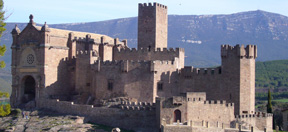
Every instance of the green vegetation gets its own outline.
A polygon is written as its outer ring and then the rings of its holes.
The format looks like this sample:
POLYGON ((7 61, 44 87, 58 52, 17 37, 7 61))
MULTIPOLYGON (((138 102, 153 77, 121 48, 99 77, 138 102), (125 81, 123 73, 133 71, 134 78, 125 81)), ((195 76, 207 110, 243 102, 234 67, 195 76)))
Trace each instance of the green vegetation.
MULTIPOLYGON (((10 104, 6 102, 1 102, 0 100, 0 117, 6 116, 10 114, 11 112, 11 108, 10 104)), ((9 94, 4 92, 1 92, 0 90, 0 98, 9 98, 9 94)))
MULTIPOLYGON (((0 36, 1 38, 2 34, 6 29, 3 27, 7 24, 5 22, 4 24, 5 17, 4 19, 4 14, 5 12, 3 10, 3 3, 4 5, 3 0, 0 0, 0 36)), ((0 58, 2 55, 3 57, 6 50, 6 46, 4 45, 2 46, 0 46, 0 58)), ((5 67, 5 63, 4 61, 0 61, 0 68, 4 68, 5 67)))
POLYGON ((11 108, 10 104, 5 104, 7 105, 1 105, 0 108, 0 117, 6 116, 10 114, 11 112, 11 108))
POLYGON ((284 103, 288 103, 288 99, 276 99, 278 100, 274 100, 272 101, 284 103))
MULTIPOLYGON (((274 100, 271 101, 278 100, 282 100, 283 101, 287 99, 288 97, 288 92, 277 92, 275 93, 271 93, 271 95, 274 100)), ((268 97, 266 93, 256 93, 255 97, 257 101, 258 100, 266 100, 268 97)))
POLYGON ((18 108, 16 109, 11 110, 11 111, 10 115, 14 117, 18 117, 21 116, 22 111, 20 111, 22 110, 18 108))
POLYGON ((0 91, 0 98, 9 98, 9 93, 3 92, 0 91))
POLYGON ((267 113, 273 113, 272 110, 272 104, 271 100, 272 100, 270 89, 269 88, 268 94, 268 98, 267 99, 268 103, 267 104, 267 113))
POLYGON ((7 93, 11 94, 11 87, 12 77, 9 69, 9 72, 8 69, 1 69, 0 67, 0 91, 5 92, 9 92, 7 93))
MULTIPOLYGON (((284 87, 288 87, 288 60, 278 60, 276 61, 258 62, 256 62, 256 87, 262 87, 271 88, 271 87, 275 88, 284 87)), ((287 95, 286 97, 288 97, 287 95)))

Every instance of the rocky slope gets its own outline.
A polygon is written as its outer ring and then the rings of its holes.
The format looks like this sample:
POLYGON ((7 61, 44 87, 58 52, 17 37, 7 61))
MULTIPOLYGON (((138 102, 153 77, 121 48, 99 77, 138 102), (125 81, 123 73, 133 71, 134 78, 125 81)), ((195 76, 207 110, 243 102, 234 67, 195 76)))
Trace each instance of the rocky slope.
MULTIPOLYGON (((29 117, 28 119, 21 117, 23 116, 14 117, 10 116, 6 117, 1 117, 0 120, 0 131, 11 132, 15 131, 16 132, 23 132, 21 131, 38 132, 42 131, 51 132, 63 131, 84 132, 111 132, 112 128, 113 127, 95 125, 95 124, 84 123, 84 117, 75 116, 69 115, 62 115, 52 111, 46 110, 35 110, 31 112, 29 111, 24 111, 29 113, 29 117)), ((132 132, 130 131, 125 131, 128 132, 132 132)))

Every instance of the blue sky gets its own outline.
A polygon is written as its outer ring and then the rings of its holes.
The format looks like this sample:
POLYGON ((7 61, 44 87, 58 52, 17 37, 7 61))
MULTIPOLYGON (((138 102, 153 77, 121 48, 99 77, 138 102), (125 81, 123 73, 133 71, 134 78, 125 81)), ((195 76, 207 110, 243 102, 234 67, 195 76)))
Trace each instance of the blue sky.
POLYGON ((48 24, 67 23, 90 22, 107 20, 121 18, 129 17, 133 17, 137 16, 138 9, 138 3, 157 2, 168 6, 168 14, 187 15, 196 15, 219 14, 229 14, 246 11, 257 10, 262 10, 270 12, 277 13, 288 16, 288 0, 168 0, 107 0, 4 0, 4 9, 7 13, 5 14, 10 15, 6 22, 23 22, 25 23, 29 21, 28 16, 33 13, 34 17, 34 21, 38 23, 44 23, 46 20, 48 24))

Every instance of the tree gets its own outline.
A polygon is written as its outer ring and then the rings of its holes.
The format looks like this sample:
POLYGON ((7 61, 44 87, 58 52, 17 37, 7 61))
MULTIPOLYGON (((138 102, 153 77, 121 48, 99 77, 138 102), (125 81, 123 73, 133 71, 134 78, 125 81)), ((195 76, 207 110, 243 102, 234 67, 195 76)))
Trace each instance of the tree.
MULTIPOLYGON (((5 20, 4 15, 5 12, 3 10, 3 4, 4 6, 3 0, 0 0, 0 36, 1 38, 2 34, 6 29, 4 28, 6 25, 7 24, 3 21, 5 20)), ((6 46, 4 45, 2 46, 0 46, 0 58, 2 55, 3 57, 6 50, 6 46)), ((5 67, 5 63, 4 61, 0 61, 0 68, 4 68, 5 67)))
POLYGON ((5 104, 7 105, 0 105, 0 117, 3 116, 1 117, 9 115, 11 112, 11 108, 10 104, 5 104))
MULTIPOLYGON (((0 58, 2 55, 3 57, 6 50, 6 46, 4 45, 2 46, 0 46, 0 58)), ((0 68, 4 68, 6 66, 4 61, 0 61, 0 68)))
MULTIPOLYGON (((11 107, 9 103, 7 103, 4 101, 5 102, 1 104, 0 102, 0 118, 2 116, 6 116, 10 114, 11 112, 11 107)), ((0 91, 0 98, 8 98, 9 97, 9 93, 3 92, 0 91)))
POLYGON ((9 98, 9 93, 7 92, 1 92, 0 90, 0 98, 4 97, 5 98, 9 98))
POLYGON ((267 97, 268 101, 267 108, 267 113, 273 113, 272 110, 272 103, 271 102, 272 98, 271 93, 269 88, 268 93, 268 99, 267 97))

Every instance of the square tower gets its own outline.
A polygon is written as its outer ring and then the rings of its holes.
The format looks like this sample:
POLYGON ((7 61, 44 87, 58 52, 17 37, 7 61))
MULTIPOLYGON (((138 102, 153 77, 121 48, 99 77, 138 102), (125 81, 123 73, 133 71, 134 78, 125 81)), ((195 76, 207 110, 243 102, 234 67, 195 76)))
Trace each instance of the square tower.
POLYGON ((167 48, 167 32, 168 24, 167 7, 158 3, 149 3, 148 6, 145 2, 145 4, 139 4, 138 19, 138 49, 143 48, 155 48, 153 49, 160 48, 167 48))

